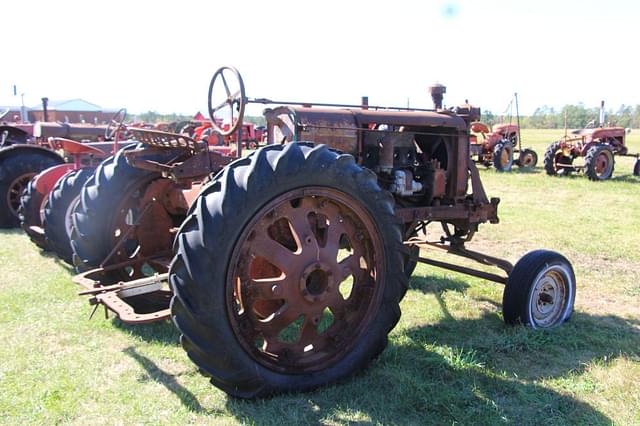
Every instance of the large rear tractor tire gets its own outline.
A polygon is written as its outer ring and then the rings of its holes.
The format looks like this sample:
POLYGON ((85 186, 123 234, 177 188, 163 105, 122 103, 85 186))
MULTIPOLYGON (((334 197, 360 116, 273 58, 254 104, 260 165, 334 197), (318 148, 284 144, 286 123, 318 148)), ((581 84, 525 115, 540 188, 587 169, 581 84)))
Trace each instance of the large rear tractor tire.
POLYGON ((176 253, 169 273, 173 293, 172 318, 182 335, 181 342, 189 357, 216 386, 235 397, 252 398, 292 391, 305 391, 344 379, 363 369, 386 348, 387 336, 400 318, 399 302, 406 287, 401 226, 394 215, 394 198, 378 185, 375 174, 357 165, 352 156, 330 151, 325 145, 290 144, 264 147, 251 156, 236 161, 224 169, 201 193, 176 237, 176 253))
POLYGON ((508 324, 516 324, 520 323, 535 328, 549 328, 560 325, 569 319, 573 312, 576 290, 576 281, 573 269, 569 261, 561 255, 555 252, 544 250, 536 250, 525 255, 518 261, 510 275, 503 294, 503 313, 504 321, 508 324))
POLYGON ((22 193, 27 187, 30 180, 39 172, 63 162, 62 158, 56 159, 55 154, 45 153, 35 149, 23 149, 16 145, 6 149, 15 151, 8 155, 3 155, 0 159, 0 228, 10 228, 19 226, 20 222, 18 212, 20 205, 22 193))
MULTIPOLYGON (((163 209, 164 194, 160 193, 155 197, 147 197, 151 185, 156 181, 171 182, 158 173, 132 167, 127 162, 124 153, 128 150, 136 149, 136 145, 129 145, 102 162, 83 186, 78 204, 73 213, 73 225, 70 238, 74 256, 73 261, 78 270, 85 270, 104 265, 111 265, 131 262, 166 252, 167 257, 171 255, 172 236, 170 231, 178 225, 185 216, 173 217, 163 209), (142 234, 152 241, 148 245, 144 245, 142 234)), ((111 274, 122 280, 135 279, 149 274, 148 264, 141 262, 123 269, 114 270, 111 274)), ((166 162, 175 157, 177 153, 168 149, 166 154, 154 154, 145 158, 158 162, 166 162)))
POLYGON ((603 144, 599 144, 591 147, 587 152, 585 159, 585 173, 588 178, 593 181, 602 181, 611 178, 615 167, 615 161, 613 152, 609 146, 603 144))
POLYGON ((638 158, 635 163, 634 166, 633 171, 633 175, 636 176, 640 176, 640 158, 638 158))
POLYGON ((569 166, 573 164, 573 157, 564 155, 562 151, 562 141, 556 141, 547 148, 544 155, 544 167, 547 175, 554 176, 554 175, 563 176, 567 176, 576 170, 572 167, 562 167, 565 166, 569 166))
POLYGON ((513 163, 513 146, 509 140, 505 139, 497 143, 494 148, 493 159, 493 163, 496 170, 502 172, 507 172, 511 170, 513 163))
POLYGON ((95 169, 92 167, 88 167, 72 171, 60 179, 49 194, 47 203, 44 210, 44 218, 43 225, 48 246, 52 250, 56 253, 58 257, 67 263, 73 265, 72 259, 73 253, 70 241, 72 226, 73 212, 80 199, 80 194, 82 187, 87 180, 92 176, 95 169))
POLYGON ((35 245, 44 250, 49 250, 48 244, 42 234, 34 231, 32 227, 37 227, 42 228, 43 224, 44 209, 47 202, 47 197, 36 189, 35 183, 36 175, 28 183, 21 196, 20 201, 20 206, 18 210, 18 216, 20 220, 20 225, 35 245))

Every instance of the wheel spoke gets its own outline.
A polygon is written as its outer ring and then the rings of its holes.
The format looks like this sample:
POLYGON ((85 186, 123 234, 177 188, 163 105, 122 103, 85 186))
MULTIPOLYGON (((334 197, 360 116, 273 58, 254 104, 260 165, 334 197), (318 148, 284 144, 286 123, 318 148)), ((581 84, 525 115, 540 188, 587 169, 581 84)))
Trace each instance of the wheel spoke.
POLYGON ((269 278, 251 279, 247 291, 248 295, 253 299, 260 300, 274 300, 281 299, 285 296, 288 283, 287 278, 283 275, 276 278, 269 278))
POLYGON ((273 339, 277 339, 279 334, 300 316, 298 311, 286 304, 279 309, 266 321, 261 321, 259 326, 267 340, 273 339))
POLYGON ((339 262, 340 272, 341 270, 341 275, 338 281, 340 283, 346 279, 351 275, 355 275, 359 272, 360 268, 358 262, 358 258, 354 253, 346 258, 339 262))
POLYGON ((221 79, 225 88, 226 93, 228 99, 230 96, 230 90, 227 82, 225 77, 224 76, 224 72, 222 72, 220 73, 221 79))
POLYGON ((302 205, 301 206, 290 211, 287 218, 290 222, 291 230, 298 243, 298 245, 303 251, 308 250, 312 251, 317 256, 319 248, 319 244, 315 235, 311 228, 308 218, 310 211, 302 205))
POLYGON ((228 99, 225 99, 225 100, 215 107, 214 108, 213 113, 217 112, 229 104, 229 103, 228 99))
POLYGON ((345 230, 344 226, 340 222, 336 220, 332 220, 329 227, 328 227, 326 243, 323 250, 326 254, 327 258, 336 259, 340 249, 340 245, 341 237, 345 234, 345 230))
POLYGON ((320 320, 321 315, 316 313, 310 314, 309 313, 305 315, 303 324, 301 328, 300 338, 297 345, 303 349, 310 344, 315 344, 317 339, 318 339, 317 326, 320 320))
POLYGON ((287 248, 282 245, 265 234, 251 242, 251 251, 254 257, 261 257, 265 259, 270 263, 277 267, 283 272, 289 264, 296 261, 296 254, 295 254, 287 248))

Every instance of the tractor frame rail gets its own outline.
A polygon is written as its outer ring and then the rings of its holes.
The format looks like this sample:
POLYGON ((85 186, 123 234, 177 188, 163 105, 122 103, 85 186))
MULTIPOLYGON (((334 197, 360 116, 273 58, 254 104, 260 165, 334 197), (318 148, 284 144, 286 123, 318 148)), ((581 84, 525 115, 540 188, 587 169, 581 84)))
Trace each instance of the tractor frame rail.
POLYGON ((447 253, 473 260, 483 265, 497 267, 506 273, 506 276, 496 274, 455 264, 422 257, 420 256, 412 257, 412 260, 440 268, 457 272, 502 284, 507 284, 509 276, 513 269, 513 265, 509 262, 505 260, 474 251, 466 249, 462 243, 458 242, 454 244, 446 244, 442 242, 431 242, 415 238, 405 241, 405 245, 411 245, 425 248, 430 247, 437 248, 446 251, 447 253))

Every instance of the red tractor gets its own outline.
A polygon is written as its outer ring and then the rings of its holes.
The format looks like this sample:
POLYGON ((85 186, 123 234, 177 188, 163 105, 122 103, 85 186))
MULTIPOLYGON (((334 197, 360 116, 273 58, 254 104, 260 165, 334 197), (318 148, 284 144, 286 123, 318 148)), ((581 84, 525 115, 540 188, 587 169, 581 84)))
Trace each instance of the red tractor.
POLYGON ((104 131, 105 142, 80 142, 65 138, 53 137, 48 140, 51 148, 62 155, 66 162, 45 169, 30 180, 22 193, 18 213, 22 227, 36 245, 46 250, 52 250, 67 263, 72 264, 72 254, 69 238, 71 226, 71 215, 79 199, 80 191, 85 181, 92 175, 95 168, 100 162, 127 144, 119 141, 121 123, 126 119, 126 109, 121 109, 114 116, 104 131))
POLYGON ((67 138, 85 141, 97 141, 103 137, 107 126, 69 123, 45 122, 31 123, 0 123, 0 228, 11 228, 19 225, 19 211, 21 200, 21 196, 32 178, 40 172, 50 167, 63 164, 65 160, 62 156, 55 152, 55 147, 49 142, 50 138, 67 138))
POLYGON ((566 134, 563 138, 549 145, 544 156, 544 165, 547 175, 567 176, 573 172, 583 171, 590 180, 601 181, 611 178, 615 167, 615 155, 635 157, 636 161, 633 170, 634 176, 640 176, 640 153, 629 153, 625 141, 625 136, 631 130, 620 127, 605 126, 604 100, 601 104, 600 117, 600 127, 579 129, 571 132, 571 136, 566 134), (584 158, 583 164, 573 164, 577 158, 584 158))
MULTIPOLYGON (((435 110, 289 102, 265 110, 269 144, 242 158, 242 143, 237 143, 237 158, 223 155, 208 145, 183 135, 145 129, 131 130, 141 144, 125 148, 102 163, 83 188, 80 201, 73 216, 72 244, 77 261, 94 269, 76 277, 93 304, 113 310, 124 322, 148 322, 170 317, 182 334, 181 341, 187 354, 212 383, 235 397, 252 398, 285 392, 305 391, 343 379, 364 368, 385 349, 388 335, 400 318, 400 304, 417 261, 503 284, 503 321, 544 329, 562 324, 572 315, 577 281, 568 259, 553 251, 537 250, 527 254, 515 264, 466 248, 482 222, 498 223, 498 198, 487 198, 478 171, 469 154, 470 123, 479 118, 480 110, 467 105, 448 111, 434 95, 435 110), (498 269, 499 274, 433 259, 419 249, 444 251, 498 269)), ((240 127, 247 102, 273 103, 265 99, 248 99, 239 72, 225 66, 215 73, 209 88, 209 111, 215 131, 225 137, 240 127), (236 114, 228 130, 218 128, 215 114, 225 108, 236 114)))
MULTIPOLYGON (((514 162, 514 153, 518 153, 515 163, 520 167, 524 169, 532 169, 536 166, 538 159, 536 152, 529 148, 522 149, 519 124, 507 123, 494 125, 492 130, 487 124, 479 122, 475 122, 471 124, 471 132, 475 133, 470 136, 470 152, 475 161, 488 167, 492 165, 499 171, 510 171, 514 162), (480 134, 482 138, 480 141, 475 134, 480 134)), ((514 96, 515 101, 517 122, 519 123, 519 117, 517 99, 517 93, 514 96)))

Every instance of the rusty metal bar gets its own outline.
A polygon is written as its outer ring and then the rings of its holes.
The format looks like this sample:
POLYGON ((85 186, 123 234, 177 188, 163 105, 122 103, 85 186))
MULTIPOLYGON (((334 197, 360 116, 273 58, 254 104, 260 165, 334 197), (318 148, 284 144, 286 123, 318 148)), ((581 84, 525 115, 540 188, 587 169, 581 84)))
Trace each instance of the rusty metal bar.
POLYGON ((496 274, 490 273, 445 262, 438 261, 421 257, 417 257, 415 260, 422 263, 441 268, 473 276, 506 285, 509 277, 504 277, 496 274))

